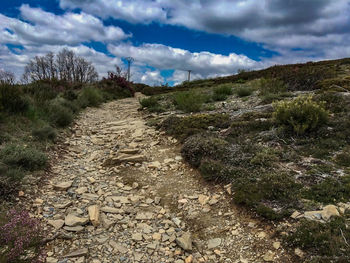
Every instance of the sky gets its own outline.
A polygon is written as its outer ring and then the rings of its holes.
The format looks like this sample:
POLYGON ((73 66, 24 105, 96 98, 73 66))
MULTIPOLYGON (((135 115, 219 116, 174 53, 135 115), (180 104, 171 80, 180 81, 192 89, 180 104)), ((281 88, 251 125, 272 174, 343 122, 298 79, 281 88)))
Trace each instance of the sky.
POLYGON ((102 78, 117 65, 126 68, 125 57, 133 57, 135 60, 132 66, 132 81, 155 85, 165 84, 174 85, 187 79, 187 70, 192 70, 192 79, 208 78, 235 74, 240 69, 250 70, 263 68, 274 65, 350 57, 350 0, 14 0, 8 1, 2 0, 0 6, 0 69, 14 72, 19 79, 27 62, 37 55, 43 55, 50 51, 57 53, 63 48, 69 48, 93 63, 102 78))

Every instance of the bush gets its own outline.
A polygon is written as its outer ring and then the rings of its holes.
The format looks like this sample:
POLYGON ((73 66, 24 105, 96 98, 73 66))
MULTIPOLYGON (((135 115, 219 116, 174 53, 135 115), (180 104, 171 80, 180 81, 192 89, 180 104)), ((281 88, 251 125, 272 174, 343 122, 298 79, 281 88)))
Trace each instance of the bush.
POLYGON ((312 96, 301 96, 291 101, 282 101, 278 102, 273 105, 275 110, 273 116, 277 123, 283 126, 299 135, 315 130, 319 127, 327 122, 328 118, 328 113, 325 109, 322 103, 318 103, 312 100, 312 96))
POLYGON ((16 145, 10 144, 12 145, 6 145, 0 152, 0 157, 3 163, 11 167, 17 168, 19 167, 31 171, 37 170, 45 167, 47 163, 47 158, 45 154, 33 148, 16 145))
POLYGON ((51 102, 48 108, 48 113, 50 123, 55 126, 60 127, 65 127, 71 124, 73 120, 73 114, 71 110, 65 107, 60 103, 56 101, 52 102, 51 102))
POLYGON ((242 86, 235 88, 235 90, 234 91, 237 96, 241 97, 245 97, 250 96, 253 92, 253 88, 249 87, 242 86))
POLYGON ((43 250, 41 242, 44 236, 43 234, 42 227, 39 220, 31 217, 27 211, 21 211, 11 210, 1 216, 0 221, 0 251, 2 252, 0 256, 0 262, 45 262, 45 254, 43 250))
POLYGON ((350 240, 350 232, 348 225, 349 216, 346 214, 345 218, 341 217, 337 217, 326 223, 321 223, 304 219, 298 225, 295 231, 284 238, 289 246, 296 247, 306 250, 310 253, 315 254, 315 262, 349 262, 350 258, 350 249, 347 240, 350 240))
POLYGON ((230 123, 229 115, 225 114, 200 114, 198 115, 194 115, 183 117, 179 117, 171 116, 165 120, 163 122, 161 126, 168 134, 182 140, 192 135, 206 131, 211 126, 215 128, 225 128, 229 127, 230 123))
POLYGON ((350 148, 348 148, 344 149, 341 153, 339 153, 335 156, 335 160, 337 164, 347 167, 350 167, 350 148))
POLYGON ((45 141, 49 140, 53 141, 56 139, 57 135, 56 130, 50 126, 45 126, 40 128, 32 130, 32 135, 38 140, 45 141))
POLYGON ((197 92, 193 91, 186 91, 182 92, 177 92, 174 96, 174 102, 177 108, 186 112, 196 112, 200 111, 203 103, 204 103, 204 99, 202 95, 197 92))
POLYGON ((204 158, 201 162, 199 168, 201 175, 205 180, 210 181, 218 181, 222 182, 227 181, 228 178, 230 173, 229 168, 221 162, 219 161, 213 160, 209 158, 204 158))
POLYGON ((227 147, 229 143, 222 139, 211 136, 207 134, 197 134, 188 138, 185 142, 181 151, 182 155, 186 161, 188 161, 191 165, 195 167, 199 167, 203 158, 210 158, 213 160, 218 160, 222 159, 222 157, 226 155, 228 151, 227 147))
POLYGON ((327 178, 323 181, 310 187, 310 189, 305 190, 303 194, 305 198, 326 204, 333 203, 344 202, 348 202, 350 195, 350 176, 345 176, 338 178, 327 178))
POLYGON ((260 80, 260 85, 259 89, 260 95, 264 96, 270 94, 277 94, 281 93, 286 92, 287 89, 285 84, 281 80, 274 78, 270 78, 266 79, 264 78, 260 80))
POLYGON ((252 176, 249 178, 243 177, 236 179, 233 185, 234 197, 234 201, 239 204, 244 204, 258 210, 261 216, 275 217, 273 216, 280 217, 276 214, 273 214, 271 210, 266 207, 265 203, 272 204, 270 203, 279 204, 283 208, 281 212, 282 215, 288 215, 283 209, 287 209, 293 207, 297 203, 300 190, 302 186, 294 181, 293 176, 283 173, 269 173, 261 175, 261 178, 252 176))
POLYGON ((86 107, 96 107, 98 106, 104 101, 103 96, 101 90, 91 87, 85 87, 87 88, 83 88, 79 95, 79 100, 82 104, 80 105, 85 108, 86 107))
POLYGON ((12 113, 17 113, 24 112, 28 109, 29 105, 29 104, 28 100, 24 97, 24 95, 22 91, 19 86, 12 85, 2 84, 4 85, 0 85, 0 108, 3 108, 3 110, 12 113))
POLYGON ((16 168, 12 168, 0 163, 0 197, 5 198, 10 198, 12 194, 16 194, 18 193, 18 189, 22 180, 24 177, 24 173, 22 169, 16 168))
POLYGON ((65 90, 62 96, 65 99, 69 101, 74 101, 74 100, 78 99, 78 97, 77 93, 73 90, 65 90))
POLYGON ((148 111, 151 112, 160 112, 164 111, 163 107, 161 106, 156 97, 152 96, 153 97, 145 98, 144 98, 139 101, 141 105, 142 109, 147 108, 148 111))
POLYGON ((232 89, 232 84, 231 84, 227 83, 229 84, 224 84, 220 85, 214 89, 213 97, 212 97, 214 101, 222 101, 227 99, 227 97, 233 94, 232 89))

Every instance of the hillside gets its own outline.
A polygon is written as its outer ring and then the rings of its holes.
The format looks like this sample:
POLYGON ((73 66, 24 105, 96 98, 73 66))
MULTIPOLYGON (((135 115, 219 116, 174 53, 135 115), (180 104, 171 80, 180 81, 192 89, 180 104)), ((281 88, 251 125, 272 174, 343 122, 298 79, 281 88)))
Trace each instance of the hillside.
POLYGON ((349 135, 350 85, 350 58, 331 61, 281 66, 276 66, 259 71, 245 72, 227 77, 189 82, 175 87, 146 87, 141 91, 147 95, 154 95, 139 101, 149 124, 180 140, 182 157, 194 168, 198 169, 202 177, 210 185, 220 185, 230 193, 232 202, 251 212, 259 218, 269 223, 286 248, 296 254, 298 261, 317 262, 348 262, 350 233, 348 226, 350 202, 350 160, 349 135))

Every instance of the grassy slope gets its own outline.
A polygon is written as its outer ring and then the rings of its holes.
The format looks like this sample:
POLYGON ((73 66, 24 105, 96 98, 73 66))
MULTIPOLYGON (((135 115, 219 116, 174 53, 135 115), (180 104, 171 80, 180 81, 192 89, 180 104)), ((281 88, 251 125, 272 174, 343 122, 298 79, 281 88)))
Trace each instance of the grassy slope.
MULTIPOLYGON (((247 72, 228 77, 190 82, 173 88, 146 88, 146 94, 157 94, 146 101, 142 101, 140 105, 152 112, 160 112, 177 110, 178 116, 171 116, 164 120, 156 118, 149 122, 155 125, 183 141, 183 156, 190 164, 199 169, 204 178, 214 183, 232 184, 233 200, 238 204, 246 206, 259 216, 274 221, 279 221, 282 227, 292 212, 296 210, 301 212, 320 209, 324 205, 350 201, 350 118, 350 96, 346 96, 350 90, 350 58, 332 61, 282 66, 277 66, 259 71, 247 72), (290 101, 301 94, 311 94, 314 105, 322 105, 329 114, 328 122, 299 135, 276 119, 275 108, 269 103, 279 101, 290 101), (199 114, 186 114, 195 111, 199 114)), ((285 241, 292 247, 299 247, 308 251, 315 262, 348 262, 350 250, 346 242, 350 235, 347 225, 348 216, 346 211, 341 217, 333 219, 327 224, 302 220, 293 222, 292 227, 286 229, 285 241)))

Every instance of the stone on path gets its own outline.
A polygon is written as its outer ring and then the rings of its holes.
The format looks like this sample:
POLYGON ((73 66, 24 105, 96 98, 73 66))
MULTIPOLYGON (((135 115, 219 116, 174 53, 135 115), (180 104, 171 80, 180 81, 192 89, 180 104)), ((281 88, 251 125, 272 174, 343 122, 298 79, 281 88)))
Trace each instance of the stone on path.
POLYGON ((182 237, 176 238, 176 241, 177 245, 186 251, 191 251, 192 249, 192 240, 191 235, 188 231, 181 236, 182 237))
POLYGON ((78 217, 72 214, 68 214, 65 218, 65 225, 73 227, 76 226, 81 226, 86 224, 90 221, 89 220, 88 218, 84 218, 78 217))
POLYGON ((92 224, 96 227, 100 224, 99 217, 99 207, 96 205, 91 205, 93 206, 89 206, 88 209, 89 217, 92 224))
POLYGON ((212 249, 217 247, 221 245, 222 240, 219 238, 216 238, 208 240, 208 249, 212 249))
POLYGON ((48 224, 52 226, 57 230, 62 228, 65 222, 64 220, 60 219, 58 220, 48 220, 48 224))
POLYGON ((88 254, 88 250, 87 248, 83 248, 83 249, 76 250, 66 255, 65 254, 65 258, 70 258, 79 257, 86 256, 88 254))
POLYGON ((67 182, 57 183, 59 184, 54 184, 53 187, 55 190, 61 191, 65 191, 67 190, 72 186, 73 182, 74 181, 65 181, 67 182))

